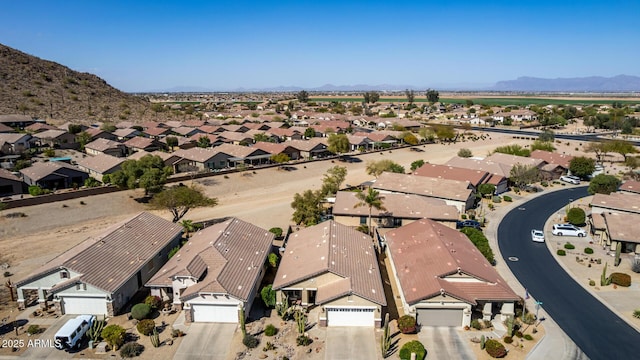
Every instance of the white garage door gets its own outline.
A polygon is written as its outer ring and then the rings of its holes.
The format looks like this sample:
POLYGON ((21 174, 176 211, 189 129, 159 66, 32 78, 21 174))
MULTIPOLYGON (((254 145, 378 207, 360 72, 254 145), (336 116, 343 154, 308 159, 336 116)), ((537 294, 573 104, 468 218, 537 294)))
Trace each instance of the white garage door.
POLYGON ((84 314, 103 315, 107 314, 106 298, 84 297, 64 297, 62 300, 62 307, 65 314, 84 314))
POLYGON ((374 326, 374 308, 326 308, 327 316, 327 326, 374 326))
POLYGON ((208 322, 231 323, 238 323, 238 307, 234 304, 230 305, 210 304, 192 304, 193 318, 193 322, 208 322))
POLYGON ((463 309, 423 309, 417 308, 417 317, 416 321, 418 325, 425 326, 451 326, 458 327, 462 326, 463 309))

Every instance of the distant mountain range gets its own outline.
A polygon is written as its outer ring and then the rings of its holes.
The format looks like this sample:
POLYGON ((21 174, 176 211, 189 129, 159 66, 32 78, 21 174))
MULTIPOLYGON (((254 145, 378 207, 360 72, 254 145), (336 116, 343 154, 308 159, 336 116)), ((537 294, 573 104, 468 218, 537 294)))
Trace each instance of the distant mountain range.
POLYGON ((219 91, 242 92, 297 92, 303 90, 315 92, 388 91, 392 92, 403 91, 407 89, 421 91, 432 88, 442 91, 505 91, 528 92, 594 92, 598 93, 617 92, 635 92, 640 91, 640 76, 619 75, 610 78, 597 76, 574 78, 562 78, 550 79, 531 77, 520 77, 514 80, 500 81, 493 85, 465 84, 454 85, 438 84, 433 86, 395 85, 390 84, 370 85, 366 84, 348 85, 340 85, 326 84, 319 87, 282 86, 275 87, 253 88, 215 89, 209 88, 184 86, 149 92, 214 92, 219 91))

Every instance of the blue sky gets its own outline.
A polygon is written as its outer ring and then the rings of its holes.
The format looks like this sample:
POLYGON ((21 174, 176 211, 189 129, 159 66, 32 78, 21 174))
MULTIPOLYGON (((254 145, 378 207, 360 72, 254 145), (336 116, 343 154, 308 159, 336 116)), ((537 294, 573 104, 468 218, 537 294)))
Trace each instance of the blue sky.
POLYGON ((640 75, 640 28, 637 24, 640 1, 528 1, 339 1, 161 1, 75 1, 11 1, 0 2, 0 43, 39 57, 58 62, 75 70, 94 73, 123 91, 140 91, 192 86, 221 90, 283 86, 317 87, 322 85, 385 84, 436 87, 444 85, 488 84, 521 76, 558 77, 640 75))

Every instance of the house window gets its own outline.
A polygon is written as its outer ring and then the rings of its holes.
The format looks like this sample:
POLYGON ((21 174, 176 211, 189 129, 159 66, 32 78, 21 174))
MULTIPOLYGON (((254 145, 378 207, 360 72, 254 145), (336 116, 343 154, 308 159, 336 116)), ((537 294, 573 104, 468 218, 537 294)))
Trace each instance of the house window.
POLYGON ((152 271, 154 268, 154 263, 153 258, 147 265, 147 269, 148 271, 152 271))
POLYGON ((360 219, 360 224, 362 225, 366 225, 367 223, 367 217, 361 216, 360 219))
POLYGON ((65 279, 69 278, 69 273, 67 271, 64 271, 60 272, 60 277, 61 279, 65 279))

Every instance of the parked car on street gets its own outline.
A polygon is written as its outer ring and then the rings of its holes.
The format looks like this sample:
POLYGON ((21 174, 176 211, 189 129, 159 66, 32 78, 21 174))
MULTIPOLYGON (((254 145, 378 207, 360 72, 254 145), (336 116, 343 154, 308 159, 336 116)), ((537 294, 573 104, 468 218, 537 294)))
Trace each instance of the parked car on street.
POLYGON ((558 236, 571 236, 586 237, 586 231, 575 226, 571 224, 554 224, 552 228, 552 234, 558 236))
POLYGON ((461 221, 457 221, 456 224, 456 228, 459 229, 466 227, 471 227, 479 230, 481 229, 481 225, 478 221, 474 220, 465 220, 461 221))
POLYGON ((580 184, 580 178, 570 175, 565 175, 560 177, 560 180, 567 183, 578 185, 580 184))
POLYGON ((544 242, 544 232, 540 230, 533 229, 531 230, 532 240, 534 242, 544 242))

